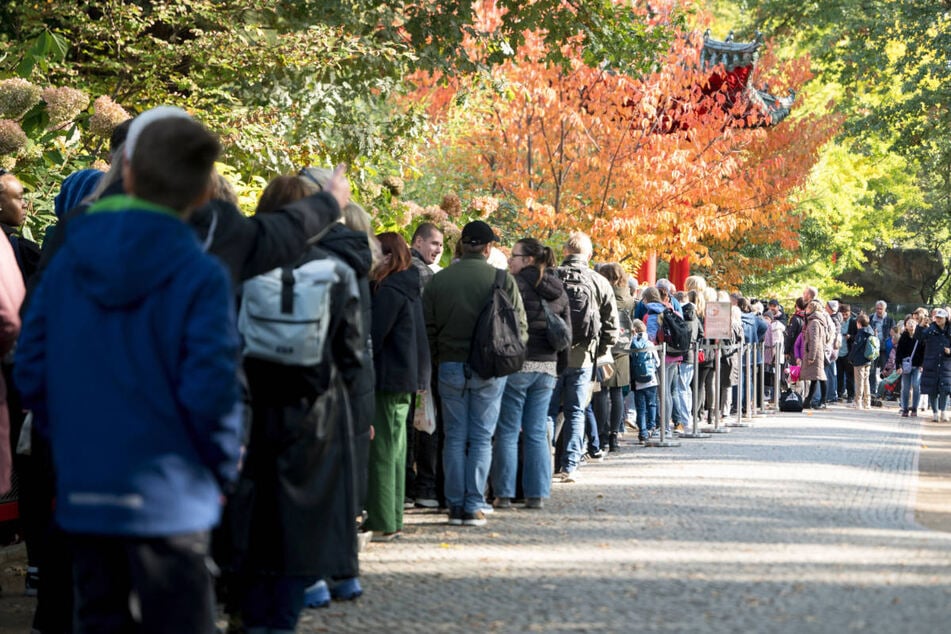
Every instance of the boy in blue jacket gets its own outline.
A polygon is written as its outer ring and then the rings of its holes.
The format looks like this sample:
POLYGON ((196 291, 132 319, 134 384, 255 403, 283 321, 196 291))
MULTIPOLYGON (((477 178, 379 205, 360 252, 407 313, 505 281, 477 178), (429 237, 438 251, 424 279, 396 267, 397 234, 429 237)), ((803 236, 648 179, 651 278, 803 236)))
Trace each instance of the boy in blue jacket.
POLYGON ((135 134, 135 150, 123 168, 126 196, 107 197, 69 225, 65 244, 44 275, 27 312, 16 354, 16 379, 26 405, 43 413, 35 419, 47 422, 37 431, 49 437, 57 476, 56 522, 74 539, 75 632, 214 632, 214 596, 207 564, 209 532, 218 521, 222 494, 236 477, 240 439, 236 380, 237 346, 229 279, 220 264, 204 252, 184 218, 208 199, 210 176, 221 145, 204 127, 182 114, 141 123, 135 134), (128 606, 133 595, 139 608, 134 616, 128 606))

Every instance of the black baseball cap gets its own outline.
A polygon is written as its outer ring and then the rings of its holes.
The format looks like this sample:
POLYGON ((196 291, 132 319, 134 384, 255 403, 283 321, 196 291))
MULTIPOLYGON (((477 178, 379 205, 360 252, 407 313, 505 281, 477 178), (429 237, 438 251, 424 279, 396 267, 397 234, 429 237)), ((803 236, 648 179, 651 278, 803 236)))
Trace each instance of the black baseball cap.
POLYGON ((472 245, 482 245, 491 243, 499 240, 490 226, 486 223, 479 220, 469 222, 465 225, 462 231, 460 240, 463 244, 472 245))

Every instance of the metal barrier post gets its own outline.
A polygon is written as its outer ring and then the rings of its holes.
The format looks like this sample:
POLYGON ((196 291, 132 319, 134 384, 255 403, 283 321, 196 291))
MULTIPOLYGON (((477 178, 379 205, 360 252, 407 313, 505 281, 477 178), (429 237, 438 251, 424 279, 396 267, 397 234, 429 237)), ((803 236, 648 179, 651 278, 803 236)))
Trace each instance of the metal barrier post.
POLYGON ((737 360, 739 364, 740 375, 737 389, 736 418, 735 422, 728 423, 728 427, 734 427, 738 428, 749 427, 749 423, 743 422, 743 409, 748 392, 744 395, 744 389, 749 374, 747 366, 748 356, 748 345, 741 341, 738 345, 737 356, 737 360))
POLYGON ((659 405, 658 410, 658 415, 660 430, 660 439, 656 441, 650 440, 646 442, 644 446, 653 447, 675 447, 680 446, 680 443, 667 440, 666 426, 666 409, 672 405, 669 401, 672 396, 666 397, 666 388, 667 384, 666 369, 666 343, 662 343, 658 349, 657 345, 650 347, 654 350, 658 351, 660 360, 659 367, 659 393, 665 398, 658 398, 659 405))
POLYGON ((765 359, 765 343, 761 341, 758 345, 758 359, 763 361, 757 365, 759 370, 758 375, 758 385, 757 398, 759 405, 759 415, 766 415, 766 407, 765 386, 766 374, 765 370, 766 366, 765 359))
POLYGON ((685 429, 679 438, 701 439, 710 437, 710 434, 698 432, 699 405, 700 399, 698 398, 699 372, 699 353, 701 346, 699 341, 695 341, 691 344, 694 350, 692 363, 693 369, 692 383, 691 387, 693 396, 691 406, 691 419, 692 423, 689 431, 685 429))
POLYGON ((781 340, 775 344, 776 349, 774 357, 774 395, 773 393, 774 406, 777 411, 779 410, 779 406, 781 385, 781 380, 782 364, 784 356, 784 341, 781 340))
POLYGON ((703 432, 712 434, 717 433, 728 433, 729 429, 725 426, 721 426, 721 409, 722 405, 720 401, 721 395, 721 363, 722 359, 721 350, 721 340, 717 339, 714 351, 714 396, 713 403, 710 404, 710 409, 713 419, 713 426, 704 427, 703 432))

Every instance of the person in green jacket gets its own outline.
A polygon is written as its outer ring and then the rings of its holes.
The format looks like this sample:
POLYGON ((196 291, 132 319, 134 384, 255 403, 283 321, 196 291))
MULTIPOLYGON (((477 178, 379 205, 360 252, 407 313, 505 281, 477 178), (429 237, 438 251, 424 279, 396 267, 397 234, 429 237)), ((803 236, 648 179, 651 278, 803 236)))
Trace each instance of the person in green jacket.
MULTIPOLYGON (((450 525, 483 526, 486 522, 483 510, 485 503, 484 492, 491 463, 492 439, 497 422, 505 378, 483 379, 471 370, 468 362, 473 335, 480 314, 490 298, 497 270, 486 262, 492 243, 499 240, 491 228, 483 221, 473 221, 464 226, 461 237, 461 260, 434 275, 423 296, 424 313, 428 338, 438 371, 438 385, 445 429, 444 464, 444 486, 450 525)), ((527 321, 521 296, 513 277, 506 273, 504 289, 516 311, 523 343, 528 339, 527 321)))

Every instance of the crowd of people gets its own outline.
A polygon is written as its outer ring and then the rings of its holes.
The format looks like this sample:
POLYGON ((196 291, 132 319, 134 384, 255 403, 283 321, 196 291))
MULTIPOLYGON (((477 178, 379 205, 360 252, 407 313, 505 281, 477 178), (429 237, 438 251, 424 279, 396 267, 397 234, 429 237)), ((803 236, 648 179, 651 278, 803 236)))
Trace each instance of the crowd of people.
POLYGON ((372 233, 370 216, 352 200, 343 170, 307 168, 269 182, 252 217, 241 215, 229 185, 213 171, 220 148, 215 136, 177 107, 150 110, 116 130, 110 171, 83 170, 66 179, 55 203, 59 220, 40 248, 15 230, 26 220, 22 187, 12 173, 0 172, 0 220, 11 239, 0 242, 0 353, 9 353, 0 394, 0 462, 0 488, 9 487, 11 467, 17 468, 29 563, 27 590, 39 594, 33 632, 213 632, 219 603, 248 634, 293 632, 302 609, 360 597, 359 551, 366 543, 398 540, 408 507, 444 513, 450 526, 483 527, 491 513, 517 505, 542 513, 553 488, 579 481, 583 465, 618 450, 627 433, 643 444, 658 432, 682 433, 699 418, 711 420, 763 404, 740 380, 743 344, 758 344, 751 362, 785 384, 805 385, 806 406, 822 408, 841 399, 866 408, 881 386, 900 380, 902 416, 916 416, 922 391, 930 400, 935 420, 945 420, 951 377, 951 334, 947 308, 919 309, 896 325, 881 301, 870 316, 836 300, 821 301, 814 287, 806 287, 789 317, 775 298, 764 303, 709 286, 701 276, 689 276, 682 290, 666 279, 642 286, 617 262, 592 265, 593 246, 587 234, 575 232, 556 250, 531 236, 520 239, 500 258, 496 230, 481 220, 464 225, 452 262, 442 269, 443 233, 423 222, 408 239, 396 232, 372 233), (705 330, 706 305, 729 306, 729 333, 714 342, 705 330), (217 591, 208 567, 211 558, 221 570, 217 591))

